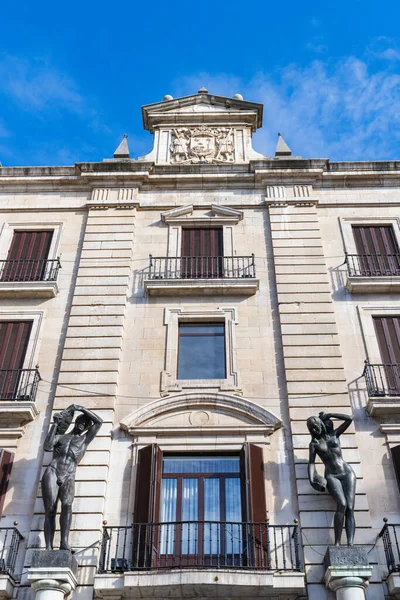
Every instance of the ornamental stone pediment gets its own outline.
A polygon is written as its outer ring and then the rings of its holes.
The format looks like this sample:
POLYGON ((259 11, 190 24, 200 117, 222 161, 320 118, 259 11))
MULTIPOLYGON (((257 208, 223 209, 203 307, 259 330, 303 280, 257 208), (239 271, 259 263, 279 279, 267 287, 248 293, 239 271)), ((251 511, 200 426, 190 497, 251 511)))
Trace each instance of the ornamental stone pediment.
POLYGON ((154 401, 136 410, 121 421, 120 426, 131 435, 146 434, 168 435, 167 436, 211 434, 262 433, 269 436, 282 425, 281 420, 275 415, 263 407, 248 399, 225 393, 194 392, 174 395, 154 401))
POLYGON ((243 219, 243 211, 220 205, 212 204, 208 215, 193 217, 194 207, 191 203, 190 205, 179 206, 177 207, 161 213, 161 218, 164 223, 169 224, 176 224, 176 222, 192 218, 199 220, 206 220, 208 223, 211 219, 216 220, 221 220, 231 224, 236 224, 243 219))

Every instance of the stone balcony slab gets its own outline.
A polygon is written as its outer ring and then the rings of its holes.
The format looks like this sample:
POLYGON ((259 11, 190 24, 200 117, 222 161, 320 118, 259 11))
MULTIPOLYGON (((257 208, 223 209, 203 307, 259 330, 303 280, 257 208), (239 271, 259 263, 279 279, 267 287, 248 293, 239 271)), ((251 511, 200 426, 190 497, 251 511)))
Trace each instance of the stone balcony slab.
POLYGON ((293 600, 305 592, 304 574, 300 572, 274 572, 262 571, 252 572, 234 569, 209 569, 205 570, 187 569, 172 569, 168 570, 133 572, 122 574, 101 574, 96 576, 94 582, 95 597, 104 599, 153 597, 154 598, 196 598, 200 597, 209 599, 220 598, 245 598, 249 600, 261 598, 281 598, 284 593, 285 600, 293 600))
POLYGON ((56 281, 37 281, 15 282, 6 282, 0 281, 0 298, 13 298, 17 299, 22 298, 53 298, 58 294, 59 290, 58 285, 56 281))
POLYGON ((22 401, 16 400, 0 400, 0 421, 2 427, 15 428, 21 427, 34 420, 39 413, 38 409, 35 402, 26 400, 22 401))
POLYGON ((400 290, 400 276, 375 276, 371 277, 365 276, 347 276, 346 289, 350 292, 356 294, 388 293, 398 293, 400 290))
POLYGON ((400 416, 400 396, 382 396, 380 397, 369 397, 366 406, 366 410, 369 415, 374 417, 387 416, 393 417, 394 416, 400 416))
POLYGON ((259 280, 255 278, 233 278, 231 279, 150 279, 145 280, 144 285, 146 292, 149 296, 211 296, 220 295, 224 296, 237 295, 254 295, 257 291, 259 287, 259 280))
POLYGON ((15 583, 11 576, 4 574, 0 574, 0 600, 7 600, 13 597, 14 590, 15 586, 15 583))

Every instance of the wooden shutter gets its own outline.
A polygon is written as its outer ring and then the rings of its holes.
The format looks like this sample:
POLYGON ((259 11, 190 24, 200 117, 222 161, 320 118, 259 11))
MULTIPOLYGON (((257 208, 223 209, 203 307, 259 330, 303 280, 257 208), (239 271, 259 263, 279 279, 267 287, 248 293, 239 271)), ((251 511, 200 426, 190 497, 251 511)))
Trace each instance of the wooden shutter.
POLYGON ((3 270, 2 277, 2 281, 35 281, 43 279, 46 267, 46 260, 48 256, 53 235, 53 231, 15 231, 7 257, 8 262, 3 270))
POLYGON ((222 274, 223 258, 223 233, 222 228, 191 228, 189 229, 182 229, 181 258, 182 256, 182 271, 185 277, 194 277, 201 278, 220 277, 222 274))
POLYGON ((157 444, 152 444, 139 450, 138 455, 138 464, 136 482, 133 541, 133 564, 135 568, 149 568, 156 565, 159 531, 159 527, 154 527, 154 523, 159 521, 159 511, 162 465, 162 452, 157 444))
POLYGON ((254 566, 259 567, 267 565, 267 532, 265 523, 266 517, 265 481, 264 472, 263 452, 261 447, 250 443, 245 443, 240 454, 241 462, 242 484, 244 502, 244 535, 248 542, 249 552, 249 566, 254 566))
POLYGON ((396 476, 398 486, 400 492, 400 445, 391 448, 391 454, 394 468, 396 476))
POLYGON ((0 449, 0 517, 1 517, 4 504, 12 467, 14 456, 14 454, 4 449, 0 449))
POLYGON ((383 365, 382 369, 381 376, 385 378, 385 383, 390 393, 400 393, 400 317, 374 317, 373 319, 383 365))
POLYGON ((0 399, 15 399, 18 394, 18 385, 20 378, 20 374, 19 370, 23 367, 31 330, 32 322, 4 321, 0 321, 0 399))
POLYGON ((387 275, 400 274, 400 263, 399 250, 392 226, 353 226, 352 228, 357 251, 359 258, 360 275, 387 275))

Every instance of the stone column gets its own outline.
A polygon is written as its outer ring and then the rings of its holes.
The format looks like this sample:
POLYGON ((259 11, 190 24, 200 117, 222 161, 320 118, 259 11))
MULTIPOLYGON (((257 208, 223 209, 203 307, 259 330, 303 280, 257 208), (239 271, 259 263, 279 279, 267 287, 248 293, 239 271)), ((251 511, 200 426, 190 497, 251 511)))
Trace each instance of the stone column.
POLYGON ((365 590, 372 575, 372 568, 369 564, 366 550, 361 547, 329 547, 325 559, 325 563, 326 569, 324 579, 327 588, 336 593, 336 600, 365 600, 365 590))
POLYGON ((29 570, 28 579, 35 594, 35 600, 65 600, 71 592, 75 590, 77 583, 76 575, 77 569, 77 561, 69 551, 60 551, 55 550, 51 551, 39 550, 32 553, 32 565, 29 570))

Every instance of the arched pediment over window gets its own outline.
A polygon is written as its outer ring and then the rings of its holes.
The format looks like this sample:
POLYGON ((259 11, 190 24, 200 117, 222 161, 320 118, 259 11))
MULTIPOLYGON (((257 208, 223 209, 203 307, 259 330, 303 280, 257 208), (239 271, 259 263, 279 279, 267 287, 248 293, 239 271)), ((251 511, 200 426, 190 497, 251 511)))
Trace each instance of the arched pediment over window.
POLYGON ((152 435, 174 437, 174 436, 213 435, 261 434, 263 436, 271 435, 275 430, 281 427, 282 423, 278 417, 258 404, 245 398, 223 393, 192 392, 174 395, 154 401, 136 410, 121 421, 121 427, 131 435, 152 435))

